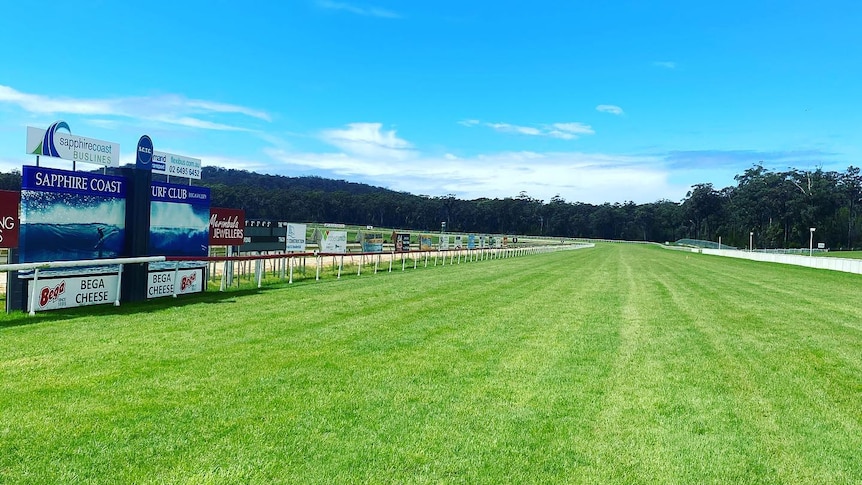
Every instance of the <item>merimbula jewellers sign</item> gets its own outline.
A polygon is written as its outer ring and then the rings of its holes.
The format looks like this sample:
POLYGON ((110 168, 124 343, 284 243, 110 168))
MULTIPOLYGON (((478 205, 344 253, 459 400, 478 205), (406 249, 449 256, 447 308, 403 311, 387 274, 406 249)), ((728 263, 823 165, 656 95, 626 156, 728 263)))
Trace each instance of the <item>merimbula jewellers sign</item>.
POLYGON ((26 148, 28 154, 45 156, 86 163, 115 167, 119 167, 120 146, 116 143, 72 135, 69 125, 63 121, 58 121, 49 126, 47 130, 27 126, 27 133, 26 148))

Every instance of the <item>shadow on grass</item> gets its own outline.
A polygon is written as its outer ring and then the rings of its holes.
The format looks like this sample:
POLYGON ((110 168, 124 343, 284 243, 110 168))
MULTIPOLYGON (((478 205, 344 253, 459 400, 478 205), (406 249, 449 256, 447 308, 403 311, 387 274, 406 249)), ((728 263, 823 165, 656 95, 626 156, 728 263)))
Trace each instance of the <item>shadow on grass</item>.
POLYGON ((175 298, 168 296, 144 301, 132 302, 124 302, 119 307, 108 304, 78 307, 66 309, 38 312, 34 316, 30 316, 27 311, 18 311, 6 314, 0 314, 0 330, 7 328, 66 320, 74 318, 102 316, 131 316, 156 312, 166 309, 198 304, 220 305, 237 303, 237 298, 279 290, 294 286, 314 283, 313 279, 309 281, 295 281, 292 285, 285 282, 277 282, 265 284, 259 288, 253 286, 237 288, 233 287, 221 292, 217 287, 201 293, 179 295, 175 298))

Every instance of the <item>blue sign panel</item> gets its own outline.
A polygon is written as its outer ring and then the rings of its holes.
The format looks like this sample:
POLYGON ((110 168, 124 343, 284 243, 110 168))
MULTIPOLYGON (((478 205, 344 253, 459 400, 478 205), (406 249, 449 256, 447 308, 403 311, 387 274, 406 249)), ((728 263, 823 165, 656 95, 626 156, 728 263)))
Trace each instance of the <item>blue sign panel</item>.
POLYGON ((22 172, 21 219, 19 248, 21 262, 36 262, 60 260, 76 260, 120 257, 125 242, 126 180, 120 177, 28 166, 24 166, 22 172))
POLYGON ((149 246, 151 255, 178 256, 208 256, 209 245, 210 192, 208 188, 157 182, 151 183, 150 225, 150 239, 149 246))

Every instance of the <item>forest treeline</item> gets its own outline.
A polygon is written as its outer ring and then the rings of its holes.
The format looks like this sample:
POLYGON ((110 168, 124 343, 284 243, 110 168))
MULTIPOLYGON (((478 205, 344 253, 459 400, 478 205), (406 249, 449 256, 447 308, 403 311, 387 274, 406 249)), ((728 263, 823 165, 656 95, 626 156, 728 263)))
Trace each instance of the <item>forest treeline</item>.
MULTIPOLYGON (((752 231, 756 248, 808 247, 811 227, 816 228, 815 239, 833 249, 862 247, 862 226, 859 215, 862 204, 862 178, 859 168, 851 166, 843 172, 816 170, 772 171, 757 164, 735 177, 736 185, 719 189, 710 184, 695 184, 681 202, 665 200, 642 204, 632 202, 596 204, 567 201, 557 195, 548 201, 539 200, 523 192, 516 196, 498 199, 461 200, 452 195, 438 196, 415 195, 352 182, 314 177, 288 177, 215 167, 204 167, 201 181, 194 182, 211 188, 213 206, 245 209, 246 217, 303 222, 331 222, 439 232, 444 221, 447 231, 619 239, 664 242, 687 238, 717 241, 720 235, 723 244, 746 248, 752 231)), ((0 174, 0 189, 20 190, 20 172, 0 174)))

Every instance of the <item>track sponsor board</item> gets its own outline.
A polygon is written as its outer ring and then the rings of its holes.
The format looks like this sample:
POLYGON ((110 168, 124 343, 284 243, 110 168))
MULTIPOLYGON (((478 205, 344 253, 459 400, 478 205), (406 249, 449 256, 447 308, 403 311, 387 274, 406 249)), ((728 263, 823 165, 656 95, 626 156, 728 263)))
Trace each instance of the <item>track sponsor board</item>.
POLYGON ((65 308, 114 303, 118 298, 118 275, 102 275, 40 279, 36 282, 35 293, 30 288, 30 307, 37 311, 53 310, 65 308))
POLYGON ((410 233, 397 233, 394 235, 395 245, 395 252, 410 252, 410 233))
POLYGON ((285 250, 292 252, 305 252, 307 245, 306 237, 307 231, 307 224, 292 223, 288 223, 286 229, 286 245, 285 250))
POLYGON ((210 192, 209 188, 184 185, 168 184, 152 181, 150 211, 150 236, 149 247, 151 255, 178 256, 207 256, 209 248, 210 192))
POLYGON ((17 248, 19 237, 19 216, 20 192, 12 191, 0 190, 0 248, 17 248))
POLYGON ((463 245, 463 236, 461 235, 455 235, 454 238, 454 249, 462 249, 463 245))
POLYGON ((433 239, 432 235, 428 234, 420 234, 419 239, 419 247, 421 251, 429 251, 433 249, 433 242, 432 244, 433 239))
POLYGON ((383 233, 379 232, 366 232, 361 235, 362 252, 383 252, 383 233))
POLYGON ((201 160, 199 159, 167 153, 159 151, 153 151, 151 166, 151 171, 169 176, 176 176, 194 179, 201 179, 201 160))
POLYGON ((472 234, 471 234, 467 236, 467 249, 476 249, 476 235, 472 234))
POLYGON ((120 154, 120 146, 116 143, 72 135, 69 125, 63 121, 57 121, 49 126, 47 130, 27 126, 26 149, 28 154, 46 156, 79 162, 115 167, 119 166, 120 154))
POLYGON ((209 242, 210 246, 237 246, 243 244, 245 221, 245 215, 243 210, 239 209, 234 209, 210 207, 209 234, 209 242))
POLYGON ((60 170, 41 167, 23 166, 22 173, 21 209, 19 250, 21 263, 32 262, 110 258, 119 257, 124 249, 125 240, 126 184, 125 178, 84 172, 60 170))
POLYGON ((345 253, 347 250, 347 231, 324 230, 322 236, 320 246, 321 253, 345 253))
POLYGON ((204 287, 204 282, 203 271, 200 267, 196 269, 188 269, 157 271, 148 272, 148 279, 147 298, 154 298, 173 295, 176 284, 176 294, 185 294, 202 292, 204 287))
POLYGON ((442 250, 447 250, 449 249, 450 241, 450 236, 448 235, 441 235, 439 241, 439 249, 442 250))

